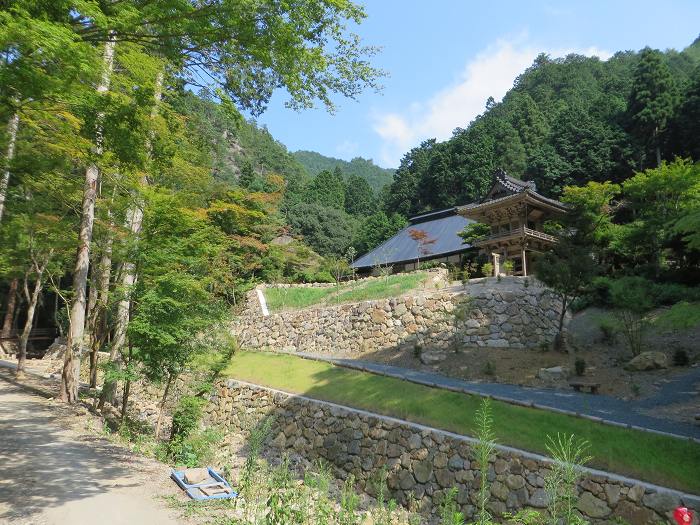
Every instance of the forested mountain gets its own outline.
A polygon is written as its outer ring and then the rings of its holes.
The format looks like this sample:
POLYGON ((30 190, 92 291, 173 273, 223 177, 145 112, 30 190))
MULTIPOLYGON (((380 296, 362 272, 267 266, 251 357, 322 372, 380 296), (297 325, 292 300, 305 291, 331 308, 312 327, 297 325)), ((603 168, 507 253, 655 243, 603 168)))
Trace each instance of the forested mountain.
POLYGON ((403 158, 385 198, 385 208, 407 216, 427 210, 471 202, 483 194, 489 184, 491 173, 500 166, 511 175, 534 181, 544 194, 557 198, 566 185, 579 185, 591 181, 623 181, 635 172, 658 164, 658 158, 670 160, 679 155, 700 158, 700 56, 700 38, 682 52, 645 49, 640 52, 618 52, 606 62, 594 57, 571 55, 561 59, 553 59, 543 54, 515 80, 514 85, 499 104, 488 99, 485 112, 464 128, 457 128, 449 140, 439 143, 434 140, 427 140, 407 153, 403 158))
POLYGON ((349 162, 344 160, 325 156, 313 151, 300 150, 293 153, 293 156, 305 167, 308 174, 314 176, 324 170, 332 171, 337 167, 348 176, 357 176, 366 180, 374 191, 378 193, 381 189, 392 181, 395 170, 391 169, 382 168, 374 164, 372 160, 365 159, 361 157, 355 157, 349 162))

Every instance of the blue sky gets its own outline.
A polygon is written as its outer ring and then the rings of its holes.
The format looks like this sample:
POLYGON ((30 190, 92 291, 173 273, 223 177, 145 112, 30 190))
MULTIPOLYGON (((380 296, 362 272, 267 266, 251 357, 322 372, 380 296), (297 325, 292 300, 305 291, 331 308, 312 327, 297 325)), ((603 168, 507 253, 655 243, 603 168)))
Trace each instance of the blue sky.
POLYGON ((573 2, 553 1, 516 1, 478 2, 466 0, 369 0, 361 2, 369 16, 357 31, 367 43, 384 48, 372 63, 390 73, 380 94, 367 92, 356 101, 337 99, 340 109, 332 116, 322 109, 295 112, 284 107, 284 94, 275 94, 267 112, 257 119, 291 151, 306 149, 348 160, 356 156, 370 158, 383 167, 396 167, 404 153, 427 138, 447 139, 456 126, 464 127, 482 111, 488 95, 500 100, 517 76, 541 51, 558 57, 573 52, 606 57, 619 50, 639 49, 647 45, 662 49, 687 47, 700 33, 700 1, 653 1, 594 0, 573 2))

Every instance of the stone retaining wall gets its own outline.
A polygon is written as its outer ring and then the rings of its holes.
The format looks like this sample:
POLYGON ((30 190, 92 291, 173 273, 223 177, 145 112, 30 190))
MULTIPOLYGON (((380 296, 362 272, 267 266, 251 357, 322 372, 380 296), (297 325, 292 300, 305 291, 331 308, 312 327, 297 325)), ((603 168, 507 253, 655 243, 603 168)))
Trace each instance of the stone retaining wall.
POLYGON ((532 279, 508 277, 499 281, 493 278, 469 285, 463 290, 430 292, 381 300, 280 312, 264 317, 251 308, 237 318, 232 327, 232 331, 243 348, 335 354, 375 351, 390 349, 433 352, 443 352, 449 348, 464 347, 529 348, 551 343, 556 334, 560 303, 555 294, 532 279))
MULTIPOLYGON (((457 501, 468 518, 474 516, 479 474, 474 455, 473 439, 382 416, 231 380, 219 384, 206 409, 206 422, 238 435, 270 415, 274 417, 270 444, 281 451, 296 452, 311 461, 322 458, 334 467, 337 476, 344 479, 350 474, 354 474, 360 488, 370 493, 371 479, 385 466, 388 470, 388 485, 392 496, 401 504, 415 498, 424 514, 434 514, 445 491, 453 486, 458 489, 457 501)), ((700 498, 588 469, 578 488, 577 510, 594 523, 604 523, 618 517, 633 525, 643 525, 667 521, 671 510, 681 503, 696 509, 700 507, 700 498)), ((488 507, 495 516, 524 507, 545 508, 547 498, 543 486, 550 464, 547 458, 500 446, 492 458, 488 476, 491 483, 491 497, 488 507)))

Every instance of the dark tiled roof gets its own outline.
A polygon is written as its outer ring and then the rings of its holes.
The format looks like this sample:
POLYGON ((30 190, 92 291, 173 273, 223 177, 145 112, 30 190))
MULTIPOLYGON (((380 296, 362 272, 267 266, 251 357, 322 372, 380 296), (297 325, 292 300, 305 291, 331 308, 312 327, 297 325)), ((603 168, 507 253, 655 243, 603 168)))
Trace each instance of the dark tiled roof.
POLYGON ((411 218, 411 223, 394 236, 383 243, 379 246, 356 260, 353 265, 354 268, 365 268, 372 267, 378 264, 393 264, 411 262, 417 260, 428 260, 467 250, 470 246, 464 243, 458 235, 468 223, 475 222, 458 214, 456 208, 450 208, 411 218), (412 229, 424 231, 430 240, 435 238, 435 242, 426 246, 427 254, 419 254, 419 243, 411 237, 410 233, 412 229))

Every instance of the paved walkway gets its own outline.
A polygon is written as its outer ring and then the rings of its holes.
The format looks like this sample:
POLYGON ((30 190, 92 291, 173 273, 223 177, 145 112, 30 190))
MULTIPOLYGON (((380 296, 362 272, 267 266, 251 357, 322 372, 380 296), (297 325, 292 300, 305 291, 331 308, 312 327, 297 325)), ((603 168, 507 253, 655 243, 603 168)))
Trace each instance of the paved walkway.
POLYGON ((72 415, 60 413, 71 408, 58 406, 13 384, 11 374, 5 367, 0 372, 0 486, 0 524, 27 525, 147 525, 173 525, 181 523, 157 496, 178 493, 168 478, 168 468, 150 460, 137 457, 101 438, 80 433, 68 427, 72 415))
POLYGON ((700 367, 691 368, 688 373, 670 380, 662 386, 654 396, 645 399, 625 401, 611 396, 562 391, 554 389, 525 387, 515 385, 466 381, 437 374, 368 361, 343 358, 336 358, 318 354, 298 353, 301 357, 328 362, 345 367, 402 379, 421 384, 499 398, 518 403, 534 404, 541 408, 567 411, 604 419, 620 424, 640 427, 646 429, 700 439, 700 426, 671 420, 663 417, 664 406, 696 400, 700 411, 700 367), (654 411, 656 416, 645 415, 643 411, 654 411))

